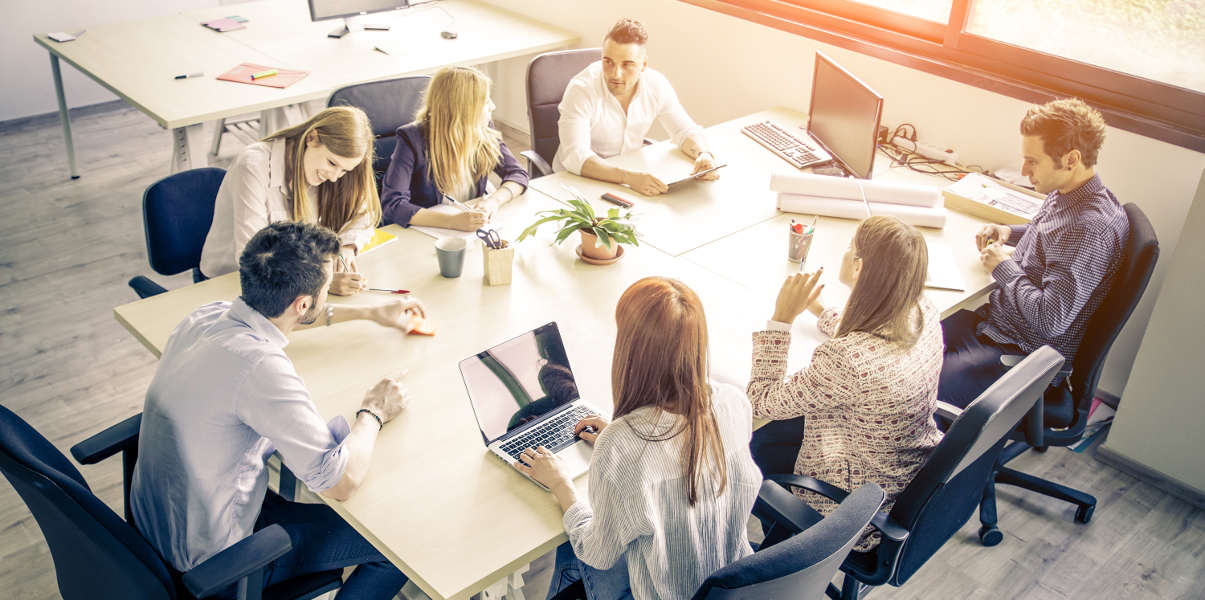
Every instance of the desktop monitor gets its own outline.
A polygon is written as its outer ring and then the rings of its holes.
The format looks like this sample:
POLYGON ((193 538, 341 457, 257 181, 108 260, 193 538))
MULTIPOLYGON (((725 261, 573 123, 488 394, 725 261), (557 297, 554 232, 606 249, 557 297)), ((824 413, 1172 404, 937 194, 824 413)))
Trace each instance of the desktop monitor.
POLYGON ((808 131, 834 158, 843 168, 855 177, 869 179, 872 173, 883 101, 882 97, 852 74, 818 51, 815 60, 811 100, 809 110, 808 131))
POLYGON ((364 14, 375 13, 405 8, 409 6, 409 0, 308 0, 309 7, 312 21, 343 18, 364 14))

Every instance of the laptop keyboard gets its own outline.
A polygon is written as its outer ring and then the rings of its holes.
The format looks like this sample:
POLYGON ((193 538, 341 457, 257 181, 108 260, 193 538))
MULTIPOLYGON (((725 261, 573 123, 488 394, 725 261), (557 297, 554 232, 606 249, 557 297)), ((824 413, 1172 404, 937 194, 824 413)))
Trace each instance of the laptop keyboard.
POLYGON ((544 446, 554 453, 570 445, 578 439, 574 432, 574 426, 583 418, 591 414, 591 411, 580 405, 575 406, 509 440, 500 446, 501 450, 509 456, 517 460, 522 451, 528 448, 544 446))

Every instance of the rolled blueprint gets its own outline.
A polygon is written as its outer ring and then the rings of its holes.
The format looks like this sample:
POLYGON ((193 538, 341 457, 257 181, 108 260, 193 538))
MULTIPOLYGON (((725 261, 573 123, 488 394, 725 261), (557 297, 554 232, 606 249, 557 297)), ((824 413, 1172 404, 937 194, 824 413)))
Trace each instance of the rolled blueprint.
POLYGON ((932 208, 943 207, 941 189, 936 186, 868 180, 800 173, 771 175, 770 189, 780 193, 863 201, 862 190, 866 200, 872 203, 894 204, 932 208))
POLYGON ((893 216, 910 225, 937 228, 943 228, 946 221, 946 213, 939 194, 939 205, 935 207, 914 206, 877 202, 864 203, 860 198, 856 200, 811 196, 797 194, 779 193, 778 198, 778 209, 787 212, 862 220, 867 217, 867 207, 871 215, 893 216))

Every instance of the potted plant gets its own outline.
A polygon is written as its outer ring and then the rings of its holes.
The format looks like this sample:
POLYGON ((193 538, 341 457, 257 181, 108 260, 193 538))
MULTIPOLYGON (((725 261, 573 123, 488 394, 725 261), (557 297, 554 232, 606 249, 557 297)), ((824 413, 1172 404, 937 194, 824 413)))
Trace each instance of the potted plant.
POLYGON ((577 197, 566 202, 558 200, 568 208, 541 211, 536 215, 540 218, 525 229, 518 238, 519 241, 533 235, 542 224, 550 222, 559 222, 560 228, 555 239, 555 243, 561 243, 575 232, 579 232, 581 240, 580 255, 588 262, 611 262, 617 259, 622 252, 620 244, 627 243, 638 247, 638 241, 634 228, 630 223, 631 211, 620 214, 620 208, 610 208, 605 216, 598 216, 591 205, 576 193, 577 197))

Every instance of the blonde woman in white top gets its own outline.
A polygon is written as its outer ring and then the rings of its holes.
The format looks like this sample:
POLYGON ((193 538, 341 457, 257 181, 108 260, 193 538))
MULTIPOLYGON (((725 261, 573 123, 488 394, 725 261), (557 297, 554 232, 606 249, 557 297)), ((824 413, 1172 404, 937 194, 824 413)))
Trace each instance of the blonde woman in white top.
POLYGON ((575 427, 582 438, 594 444, 587 498, 580 498, 557 457, 543 447, 525 450, 515 467, 547 486, 560 503, 569 542, 558 550, 550 597, 580 576, 591 600, 630 598, 687 599, 712 572, 752 553, 745 528, 763 478, 749 453, 752 420, 750 403, 739 388, 709 381, 707 325, 700 299, 689 287, 673 279, 650 277, 637 281, 622 295, 616 308, 617 333, 612 366, 613 423, 595 415, 585 418, 575 427))
POLYGON ((215 200, 214 217, 203 248, 200 269, 205 276, 214 277, 237 270, 237 258, 253 235, 268 224, 278 221, 303 221, 321 224, 336 232, 342 246, 330 292, 341 295, 353 294, 367 287, 367 280, 358 272, 355 256, 371 237, 382 213, 371 167, 373 136, 367 116, 359 108, 340 106, 325 109, 303 123, 277 132, 246 148, 231 162, 215 200))

